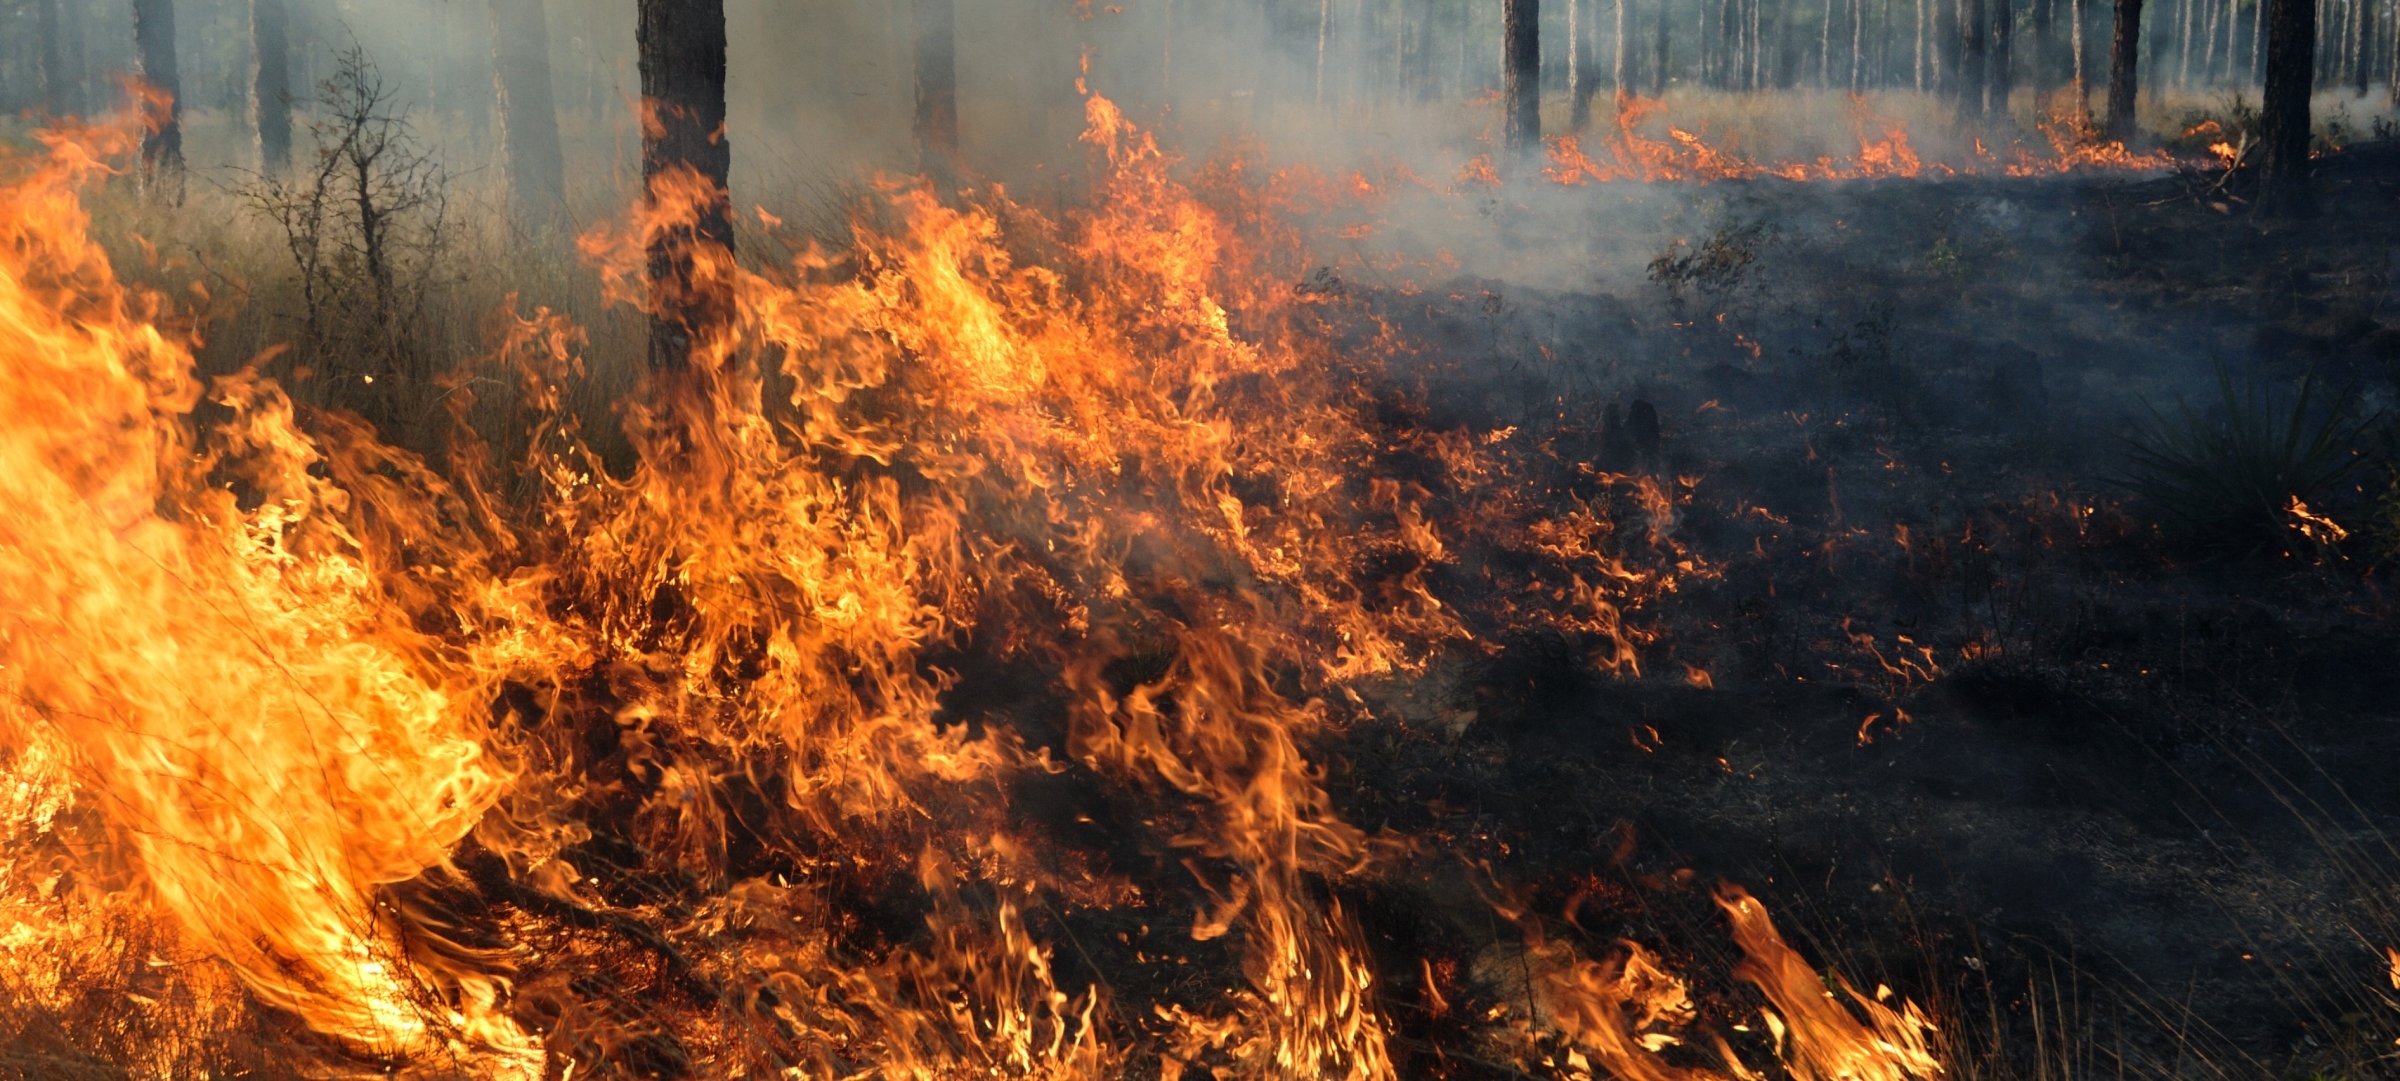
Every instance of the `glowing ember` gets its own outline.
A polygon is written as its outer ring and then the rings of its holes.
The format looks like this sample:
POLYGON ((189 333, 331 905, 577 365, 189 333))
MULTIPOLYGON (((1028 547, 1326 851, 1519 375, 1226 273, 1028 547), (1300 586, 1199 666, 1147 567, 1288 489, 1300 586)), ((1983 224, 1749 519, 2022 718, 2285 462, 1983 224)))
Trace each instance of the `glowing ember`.
POLYGON ((1546 178, 1563 185, 1624 182, 1716 181, 1767 178, 1801 181, 1844 180, 1987 174, 2021 177, 2093 171, 2153 171, 2175 167, 2176 159, 2164 153, 2134 154, 2119 143, 2102 140, 2082 118, 2061 114, 2039 125, 2046 146, 2037 149, 2017 144, 1997 153, 1978 140, 1971 155, 1954 162, 1924 161, 1903 124, 1871 115, 1864 98, 1852 99, 1851 124, 1858 149, 1847 156, 1824 156, 1808 161, 1760 161, 1710 139, 1705 133, 1669 126, 1653 135, 1665 103, 1630 97, 1618 103, 1615 126, 1590 150, 1580 136, 1560 136, 1549 141, 1546 178))
POLYGON ((2312 510, 2298 496, 2292 496, 2285 512, 2291 517, 2290 527, 2313 545, 2320 547, 2330 547, 2336 545, 2349 538, 2349 531, 2333 520, 2312 510))

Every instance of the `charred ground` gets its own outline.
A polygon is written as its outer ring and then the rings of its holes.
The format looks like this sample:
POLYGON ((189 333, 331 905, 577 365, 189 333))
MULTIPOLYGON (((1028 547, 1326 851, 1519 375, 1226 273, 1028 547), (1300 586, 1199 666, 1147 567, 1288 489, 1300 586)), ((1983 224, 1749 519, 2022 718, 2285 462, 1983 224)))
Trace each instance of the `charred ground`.
MULTIPOLYGON (((2209 178, 1726 185, 1688 203, 1700 227, 1653 266, 1651 288, 1560 292, 1468 281, 1442 299, 1372 297, 1466 358, 1431 361, 1410 401, 1475 427, 1511 425, 1560 465, 1557 493, 1606 494, 1584 467, 1686 478, 1672 531, 1708 567, 1636 618, 1660 636, 1640 678, 1594 678, 1574 642, 1534 638, 1455 662, 1448 698, 1403 728, 1353 731, 1338 782, 1361 821, 1449 839, 1538 887, 1543 912, 1580 911, 1577 938, 1703 941, 1705 883, 1733 875, 1804 919, 1829 960, 1954 1004, 2021 1055, 2068 1011, 2083 1046, 2047 1064, 2075 1076, 2143 1065, 2208 1076, 2381 1076, 2386 1014, 2359 991, 2380 981, 2399 793, 2386 765, 2400 744, 2386 540, 2371 525, 2338 544, 2221 548, 2163 525, 2129 460, 2143 433, 2180 400, 2222 411, 2214 370, 2244 386, 2319 381, 2368 404, 2392 401, 2400 356, 2392 315, 2400 149, 2368 143, 2322 163, 2323 217, 2261 224, 2209 178), (1638 400, 1663 416, 1661 450, 1646 460, 1622 416, 1638 400), (1719 281, 1693 285, 1714 240, 1719 281)), ((1413 943, 1446 943, 1463 968, 1495 944, 1474 903, 1430 874, 1390 885, 1370 929, 1413 943)), ((2392 497, 2382 450, 2366 435, 2334 513, 2372 523, 2392 497)), ((1492 575, 1470 557, 1449 572, 1492 575)))

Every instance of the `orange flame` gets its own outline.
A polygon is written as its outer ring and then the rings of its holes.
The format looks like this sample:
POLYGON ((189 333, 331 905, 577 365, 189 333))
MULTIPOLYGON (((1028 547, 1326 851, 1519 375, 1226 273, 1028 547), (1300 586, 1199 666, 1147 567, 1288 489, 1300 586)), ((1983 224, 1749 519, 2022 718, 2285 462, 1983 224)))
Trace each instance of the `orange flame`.
MULTIPOLYGON (((885 182, 850 251, 804 250, 770 273, 698 243, 687 280, 648 280, 650 242, 688 231, 724 194, 685 172, 662 175, 627 224, 585 238, 611 298, 651 306, 687 287, 725 298, 724 323, 625 410, 637 463, 613 474, 581 437, 560 389, 580 371, 581 335, 549 312, 510 318, 501 357, 522 379, 531 495, 505 495, 482 448, 466 445, 450 474, 381 443, 355 418, 308 415, 254 373, 202 386, 160 300, 121 285, 90 238, 74 187, 133 146, 124 127, 69 132, 0 191, 0 352, 0 398, 22 422, 0 432, 0 586, 16 604, 0 639, 0 756, 13 838, 93 823, 106 842, 78 858, 133 885, 128 910, 163 918, 263 1005, 376 1054, 459 1057, 492 1077, 564 1073, 641 1035, 576 1000, 544 913, 607 929, 668 920, 671 932, 627 935, 692 1006, 710 1062, 815 1076, 1111 1078, 1152 1053, 1163 1076, 1394 1078, 1400 1069, 1374 960, 1338 886, 1412 846, 1345 822, 1311 753, 1370 679, 1422 672, 1440 650, 1476 645, 1437 574, 1468 543, 1540 556, 1492 588, 1497 621, 1570 635, 1601 671, 1640 674, 1643 604, 1713 571, 1683 546, 1679 521, 1701 479, 1585 472, 1592 494, 1560 508, 1524 500, 1515 470, 1557 452, 1508 430, 1385 433, 1364 386, 1394 346, 1384 325, 1363 346, 1323 331, 1337 295, 1292 288, 1314 265, 1300 233, 1240 168, 1185 171, 1105 99, 1090 98, 1092 206, 1046 216, 994 192, 950 203, 921 183, 885 182), (1141 1014, 1061 983, 1041 913, 1183 905, 1192 943, 1222 942, 1240 978, 1141 1014), (1022 787, 1067 774, 1128 811, 1127 832, 1172 873, 1138 880, 1093 854, 1045 847, 1011 801, 1022 787), (1025 725, 952 702, 956 656, 975 652, 1039 677, 1025 725), (624 902, 586 841, 613 829, 687 891, 665 902, 624 902), (912 892, 922 931, 874 941, 840 910, 858 882, 912 892), (485 947, 449 924, 437 896, 474 889, 512 909, 485 947), (1395 439, 1432 467, 1383 469, 1395 439), (199 424, 204 397, 232 420, 199 424)), ((1721 897, 1793 1077, 1895 1079, 1934 1073, 1914 1006, 1833 999, 1746 896, 1721 897)), ((1667 1065, 1659 1055, 1696 1024, 1687 984, 1631 943, 1608 963, 1559 957, 1543 980, 1544 1017, 1576 1047, 1567 1068, 1634 1078, 1758 1077, 1715 1037, 1724 1075, 1667 1065)), ((3 949, 56 934, 38 922, 67 908, 8 866, 3 949)), ((1727 170, 1737 162, 1678 132, 1665 160, 1727 170)), ((1884 663, 1930 679, 1931 653, 1884 663)))

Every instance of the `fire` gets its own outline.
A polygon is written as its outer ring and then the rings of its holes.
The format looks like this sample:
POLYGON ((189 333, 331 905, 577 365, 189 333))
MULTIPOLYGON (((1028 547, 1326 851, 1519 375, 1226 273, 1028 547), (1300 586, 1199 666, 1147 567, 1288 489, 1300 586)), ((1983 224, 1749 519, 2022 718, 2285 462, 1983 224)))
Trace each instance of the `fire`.
MULTIPOLYGON (((0 724, 12 785, 38 794, 12 825, 22 841, 47 845, 88 830, 124 863, 90 871, 127 875, 125 904, 172 920, 190 949, 222 961, 263 1005, 306 1016, 321 1030, 367 1048, 417 1053, 462 1035, 521 1046, 524 1037, 490 1009, 504 981, 407 949, 404 936, 440 950, 439 931, 393 902, 384 889, 440 869, 512 779, 484 746, 484 720, 496 690, 486 649, 429 639, 378 585, 400 554, 343 521, 347 508, 376 491, 339 488, 278 390, 248 376, 202 385, 158 298, 122 287, 87 232, 75 189, 136 143, 133 127, 54 131, 44 157, 12 163, 0 202, 0 392, 14 429, 0 449, 0 491, 15 508, 0 529, 0 587, 13 601, 0 646, 6 662, 0 724), (240 420, 195 443, 187 420, 205 400, 235 411, 240 420)), ((16 929, 68 914, 74 899, 25 900, 16 929)), ((405 476, 415 463, 384 452, 375 463, 405 476)))
POLYGON ((2290 527, 2313 545, 2322 548, 2335 546, 2348 539, 2349 531, 2334 520, 2314 511, 2297 496, 2292 496, 2285 512, 2291 517, 2290 527))
MULTIPOLYGON (((1172 1076, 1390 1078, 1402 1073, 1386 985, 1342 887, 1421 848, 1344 820, 1316 751, 1337 728, 1371 720, 1370 686, 1482 648, 1479 627, 1541 627, 1569 638, 1599 670, 1640 674, 1645 603, 1711 571, 1678 538, 1697 478, 1583 472, 1580 496, 1529 498, 1520 474, 1563 453, 1515 430, 1387 431, 1368 392, 1393 331, 1329 332, 1345 301, 1291 286, 1312 268, 1306 235, 1240 167, 1188 168, 1099 97, 1090 98, 1091 204, 1046 214, 992 190, 949 200, 919 181, 887 181, 847 250, 807 249, 768 272, 703 247, 685 287, 727 299, 685 371, 656 377, 624 412, 637 462, 612 472, 583 438, 561 390, 581 374, 581 333, 551 312, 513 314, 493 364, 516 375, 530 450, 502 463, 465 428, 440 465, 383 445, 355 418, 307 413, 255 373, 205 383, 166 303, 117 281, 75 193, 135 145, 130 126, 62 131, 0 176, 1 387, 13 423, 0 433, 0 586, 16 603, 0 641, 0 774, 7 782, 0 975, 37 985, 33 959, 104 917, 154 921, 220 981, 210 993, 300 1022, 364 1055, 471 1062, 480 1076, 565 1076, 666 1038, 704 1075, 1109 1078, 1144 1068, 1172 1076), (1228 984, 1127 991, 1089 951, 1185 969, 1221 950, 1228 984), (958 698, 971 664, 1016 672, 1027 689, 993 705, 958 698), (1441 584, 1469 545, 1525 557, 1468 588, 1441 584), (1046 800, 1122 834, 1107 845, 1063 843, 1046 800), (1073 932, 1102 918, 1143 926, 1097 948, 1073 932)), ((1574 1047, 1555 1076, 1759 1077, 1698 1020, 1687 982, 1632 944, 1602 963, 1549 952, 1542 1021, 1574 1047), (1725 1072, 1697 1073, 1660 1057, 1678 1041, 1716 1049, 1725 1072)), ((1799 1078, 1924 1078, 1936 1073, 1913 1005, 1831 997, 1748 896, 1719 898, 1784 1069, 1799 1078)), ((667 177, 625 223, 584 240, 613 298, 648 303, 647 248, 721 195, 688 175, 667 177)), ((1931 676, 1931 660, 1866 642, 1897 676, 1931 676)), ((1693 136, 1674 136, 1672 159, 1733 167, 1693 136)))
POLYGON ((1617 103, 1615 130, 1606 133, 1594 152, 1576 135, 1550 139, 1545 177, 1563 186, 1623 182, 1713 181, 1773 178, 1795 181, 1849 180, 1985 174, 2018 177, 2097 171, 2146 171, 2172 168, 2177 161, 2165 153, 2135 154, 2119 143, 2101 140, 2086 119, 2062 113, 2038 125, 2046 146, 2035 148, 2018 143, 1996 152, 1977 139, 1972 154, 1953 162, 1926 161, 1917 151, 1905 123, 1875 116, 1863 97, 1851 100, 1851 126, 1858 149, 1846 156, 1829 155, 1806 161, 1755 159, 1698 131, 1665 125, 1662 136, 1651 134, 1666 106, 1654 99, 1624 98, 1617 103))

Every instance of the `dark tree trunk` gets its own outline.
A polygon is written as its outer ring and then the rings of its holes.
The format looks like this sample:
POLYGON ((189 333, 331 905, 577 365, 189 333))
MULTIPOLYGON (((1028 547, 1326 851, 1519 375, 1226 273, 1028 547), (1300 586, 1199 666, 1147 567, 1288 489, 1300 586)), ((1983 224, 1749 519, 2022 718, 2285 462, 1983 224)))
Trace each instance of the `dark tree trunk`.
POLYGON ((2317 13, 2315 0, 2267 0, 2268 33, 2265 82, 2260 118, 2261 136, 2260 186, 2257 208, 2261 215, 2306 215, 2316 209, 2309 181, 2311 131, 2310 100, 2313 88, 2317 13))
MULTIPOLYGON (((1588 126, 1591 112, 1591 101, 1596 96, 1600 82, 1596 71, 1598 55, 1594 40, 1596 33, 1587 20, 1575 36, 1571 47, 1576 51, 1578 75, 1572 93, 1572 115, 1570 127, 1572 131, 1581 132, 1588 126)), ((1572 4, 1582 0, 1570 0, 1572 4)), ((1618 68, 1620 80, 1622 68, 1618 68)))
POLYGON ((289 37, 285 0, 251 0, 250 11, 254 66, 250 100, 262 172, 272 175, 282 173, 290 165, 292 141, 292 106, 289 37))
POLYGON ((2362 99, 2366 96, 2370 87, 2375 40, 2376 10, 2370 0, 2354 0, 2356 7, 2356 30, 2354 51, 2355 87, 2356 92, 2362 99))
POLYGON ((184 166, 180 121, 182 110, 181 89, 178 68, 173 0, 135 0, 133 7, 138 71, 143 82, 166 99, 152 120, 154 129, 146 136, 143 146, 144 169, 150 180, 172 184, 184 166))
POLYGON ((2032 43, 2032 59, 2029 72, 2033 91, 2046 103, 2049 93, 2059 85, 2059 68, 2056 62, 2057 46, 2055 23, 2057 0, 2033 0, 2031 15, 2032 43))
POLYGON ((734 240, 729 185, 731 154, 726 132, 727 34, 723 0, 639 0, 637 44, 644 106, 642 163, 645 181, 654 197, 673 192, 680 186, 697 185, 696 220, 689 226, 669 230, 652 243, 650 254, 654 310, 651 320, 649 360, 654 370, 678 370, 691 363, 695 349, 721 332, 733 316, 730 283, 701 273, 700 256, 705 251, 712 263, 730 259, 734 240))
POLYGON ((1668 86, 1671 56, 1671 5, 1669 0, 1658 0, 1658 5, 1655 29, 1655 60, 1651 83, 1653 97, 1662 95, 1668 86))
POLYGON ((1991 108, 2005 120, 2010 114, 2010 103, 2014 88, 2014 29, 2016 0, 1991 0, 1992 7, 1990 65, 1991 108))
POLYGON ((2109 92, 2107 102, 2106 134, 2109 138, 2121 141, 2131 140, 2135 133, 2140 42, 2143 0, 2116 0, 2111 52, 2109 92))
POLYGON ((913 0, 916 24, 914 133, 924 167, 931 171, 954 163, 959 150, 960 137, 956 83, 955 0, 913 0))
POLYGON ((1960 0, 1960 49, 1958 98, 1961 115, 1971 119, 1980 119, 1985 113, 1985 97, 1989 89, 1990 74, 1988 68, 1986 39, 1988 14, 1986 0, 1960 0))
POLYGON ((1503 40, 1504 58, 1505 147, 1515 156, 1536 157, 1541 149, 1541 58, 1539 36, 1539 0, 1504 0, 1503 40))
POLYGON ((549 30, 543 0, 490 0, 489 11, 501 138, 504 145, 511 212, 520 227, 535 231, 556 230, 566 223, 565 169, 549 52, 549 30))
POLYGON ((1932 0, 1935 18, 1933 59, 1934 83, 1937 92, 1954 97, 1962 95, 1963 28, 1959 19, 1964 0, 1932 0))

